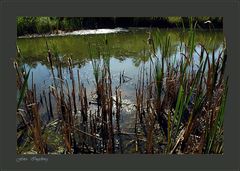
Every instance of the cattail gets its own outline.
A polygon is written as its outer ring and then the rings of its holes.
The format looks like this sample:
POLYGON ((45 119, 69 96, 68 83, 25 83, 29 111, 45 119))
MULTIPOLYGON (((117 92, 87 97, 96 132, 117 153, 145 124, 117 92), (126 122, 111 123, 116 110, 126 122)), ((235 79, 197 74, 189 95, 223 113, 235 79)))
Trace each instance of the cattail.
POLYGON ((68 65, 71 66, 72 66, 72 60, 69 56, 68 61, 68 65))
POLYGON ((18 69, 18 65, 17 61, 14 61, 13 64, 14 64, 14 68, 17 69, 18 69))

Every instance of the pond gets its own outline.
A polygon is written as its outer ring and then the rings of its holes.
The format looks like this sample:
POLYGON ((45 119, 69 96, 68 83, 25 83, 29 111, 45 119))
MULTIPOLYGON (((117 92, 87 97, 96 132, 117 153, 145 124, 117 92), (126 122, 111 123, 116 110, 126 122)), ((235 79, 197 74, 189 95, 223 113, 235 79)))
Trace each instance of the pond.
MULTIPOLYGON (((136 100, 136 88, 139 78, 139 74, 142 69, 149 70, 153 61, 161 61, 164 51, 164 47, 161 43, 170 38, 167 57, 169 63, 174 63, 177 65, 181 60, 185 60, 182 54, 186 52, 185 44, 189 41, 189 35, 188 31, 184 32, 177 29, 162 29, 131 28, 122 30, 105 32, 100 31, 96 32, 83 32, 84 34, 75 33, 62 36, 58 35, 53 35, 44 37, 22 38, 17 38, 17 46, 21 55, 18 57, 19 65, 24 66, 27 70, 31 69, 31 75, 28 81, 30 87, 33 81, 36 85, 37 98, 43 98, 39 96, 44 91, 48 92, 49 88, 53 83, 53 78, 50 65, 47 59, 49 48, 53 56, 62 61, 62 71, 64 80, 71 82, 70 72, 68 66, 68 59, 72 58, 73 67, 72 69, 76 87, 79 74, 80 72, 81 82, 86 88, 89 106, 93 110, 97 110, 94 104, 96 100, 96 89, 95 91, 96 82, 94 72, 94 66, 101 67, 107 62, 110 70, 112 84, 111 84, 113 91, 119 84, 119 79, 121 76, 122 86, 121 88, 123 108, 121 118, 121 127, 122 131, 130 132, 134 127, 133 123, 136 100), (149 43, 150 35, 153 42, 149 43)), ((208 51, 210 58, 213 53, 218 55, 222 51, 224 44, 224 36, 222 30, 199 31, 195 33, 195 50, 193 54, 194 67, 198 66, 200 61, 199 56, 202 46, 208 51)), ((41 108, 42 119, 47 120, 45 108, 41 108)), ((53 71, 57 76, 57 69, 55 66, 53 71)), ((70 90, 73 84, 69 84, 70 90)), ((112 99, 116 100, 115 94, 112 99)), ((56 108, 53 113, 57 113, 56 108)), ((79 93, 77 89, 75 94, 79 93)))
MULTIPOLYGON (((80 69, 81 79, 88 88, 88 94, 93 91, 94 85, 94 80, 93 67, 92 65, 93 59, 99 60, 101 64, 101 59, 106 58, 110 60, 110 68, 113 80, 113 86, 117 85, 119 81, 119 77, 120 73, 124 73, 125 76, 131 80, 124 84, 124 99, 128 99, 134 103, 135 97, 135 86, 137 82, 137 77, 139 73, 139 69, 143 63, 146 66, 149 66, 150 58, 154 56, 153 52, 147 43, 149 29, 140 28, 138 29, 128 29, 130 30, 115 33, 110 31, 107 35, 100 32, 86 32, 82 35, 76 35, 56 36, 43 38, 21 38, 17 39, 17 44, 22 53, 21 61, 21 65, 24 65, 27 69, 31 69, 31 71, 34 76, 34 82, 37 86, 37 91, 41 92, 49 87, 52 83, 50 66, 47 60, 47 51, 46 42, 53 53, 67 63, 68 58, 71 57, 74 63, 74 77, 77 77, 77 70, 80 69)), ((196 31, 196 42, 201 44, 208 50, 210 54, 214 51, 217 53, 221 51, 223 45, 224 37, 222 30, 215 31, 196 31)), ((170 58, 176 57, 179 61, 182 57, 180 54, 180 46, 181 40, 186 43, 188 40, 188 33, 183 34, 181 30, 173 29, 151 29, 152 35, 159 34, 163 39, 169 35, 171 41, 170 58)), ((161 58, 161 50, 159 42, 155 42, 157 58, 161 58)), ((63 71, 67 80, 71 79, 66 64, 63 71)), ((199 60, 197 55, 195 52, 193 56, 196 58, 195 63, 199 60)), ((198 45, 195 51, 199 51, 198 45)), ((29 84, 33 81, 29 78, 29 84)))

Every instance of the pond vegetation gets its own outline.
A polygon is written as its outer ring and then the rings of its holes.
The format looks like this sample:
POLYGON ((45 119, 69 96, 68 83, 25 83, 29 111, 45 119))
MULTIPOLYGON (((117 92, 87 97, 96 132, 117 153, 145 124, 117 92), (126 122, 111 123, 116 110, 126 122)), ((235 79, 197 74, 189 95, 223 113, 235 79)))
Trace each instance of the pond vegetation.
POLYGON ((226 44, 222 30, 214 29, 201 30, 197 29, 197 23, 191 16, 188 21, 189 28, 173 29, 147 28, 128 28, 127 32, 94 35, 63 36, 26 38, 17 38, 17 56, 14 62, 18 92, 17 97, 17 154, 94 154, 107 153, 126 154, 130 153, 149 154, 190 154, 194 153, 207 154, 211 153, 218 154, 223 154, 223 131, 224 112, 227 95, 227 78, 224 74, 227 61, 226 44))

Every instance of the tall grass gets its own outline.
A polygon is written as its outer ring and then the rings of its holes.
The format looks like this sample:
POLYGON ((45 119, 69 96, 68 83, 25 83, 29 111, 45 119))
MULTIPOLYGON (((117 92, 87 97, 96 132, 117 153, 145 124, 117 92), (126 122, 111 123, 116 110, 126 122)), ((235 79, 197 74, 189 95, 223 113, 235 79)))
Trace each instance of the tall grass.
MULTIPOLYGON (((185 53, 177 51, 176 47, 172 42, 170 36, 162 37, 156 34, 149 48, 156 50, 153 42, 158 40, 161 48, 161 56, 154 55, 147 68, 144 63, 139 69, 138 78, 135 88, 135 99, 133 112, 134 116, 134 132, 127 132, 122 127, 121 122, 124 107, 123 100, 123 89, 124 83, 121 72, 118 85, 113 85, 109 58, 102 57, 99 50, 99 59, 91 58, 95 87, 92 91, 93 97, 90 96, 82 80, 82 76, 79 69, 75 74, 72 58, 60 60, 56 51, 46 43, 46 52, 50 67, 51 83, 48 89, 38 94, 33 75, 31 85, 29 81, 31 70, 20 69, 17 63, 14 64, 16 71, 19 94, 17 104, 17 114, 20 118, 17 131, 18 143, 18 153, 20 154, 32 151, 42 154, 50 154, 55 153, 59 154, 122 153, 164 153, 168 154, 209 153, 223 153, 223 129, 224 113, 228 89, 227 80, 223 79, 227 58, 225 49, 217 55, 213 51, 209 51, 202 45, 196 42, 195 35, 196 24, 192 17, 190 21, 189 40, 180 44, 185 47, 185 53), (70 80, 64 78, 63 63, 66 62, 70 80), (181 54, 180 61, 172 60, 173 51, 181 54), (46 124, 39 110, 44 109, 48 117, 46 124), (197 44, 201 47, 201 53, 194 53, 197 44), (200 63, 196 64, 193 55, 197 55, 200 63), (25 150, 27 141, 32 142, 25 150), (56 146, 53 150, 52 143, 56 146)), ((107 50, 109 42, 106 36, 105 41, 107 50)))

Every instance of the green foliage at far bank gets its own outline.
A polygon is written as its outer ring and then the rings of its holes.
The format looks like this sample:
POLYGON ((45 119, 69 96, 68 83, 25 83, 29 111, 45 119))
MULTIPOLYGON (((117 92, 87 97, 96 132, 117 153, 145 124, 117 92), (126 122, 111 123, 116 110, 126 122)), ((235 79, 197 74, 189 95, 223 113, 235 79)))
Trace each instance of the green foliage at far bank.
MULTIPOLYGON (((189 17, 100 17, 92 17, 94 18, 86 17, 21 17, 23 16, 17 18, 17 35, 20 36, 30 34, 43 34, 56 32, 58 30, 66 31, 70 31, 84 29, 112 28, 121 27, 125 28, 132 27, 154 27, 169 28, 184 27, 189 28, 189 17)), ((194 21, 197 21, 199 28, 207 28, 211 27, 218 28, 222 28, 223 21, 222 17, 194 17, 194 21), (204 23, 209 20, 212 23, 204 23)))

